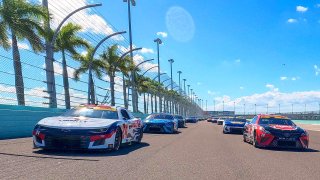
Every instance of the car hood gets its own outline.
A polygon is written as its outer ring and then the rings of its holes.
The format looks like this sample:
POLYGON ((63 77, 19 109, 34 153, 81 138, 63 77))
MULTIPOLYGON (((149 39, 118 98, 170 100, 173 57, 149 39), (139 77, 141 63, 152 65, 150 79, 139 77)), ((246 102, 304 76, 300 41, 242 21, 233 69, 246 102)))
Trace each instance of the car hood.
POLYGON ((294 126, 284 125, 274 125, 270 124, 272 125, 264 125, 263 127, 267 130, 271 132, 301 132, 301 133, 305 131, 301 128, 297 126, 293 125, 294 126))
POLYGON ((71 128, 69 129, 75 128, 73 129, 90 128, 94 128, 107 127, 116 122, 120 120, 108 119, 93 118, 77 117, 64 117, 60 116, 58 117, 51 117, 43 119, 37 123, 39 124, 37 125, 41 125, 49 127, 66 128, 71 128))
POLYGON ((151 119, 144 122, 149 123, 166 123, 173 122, 173 120, 159 119, 151 119))

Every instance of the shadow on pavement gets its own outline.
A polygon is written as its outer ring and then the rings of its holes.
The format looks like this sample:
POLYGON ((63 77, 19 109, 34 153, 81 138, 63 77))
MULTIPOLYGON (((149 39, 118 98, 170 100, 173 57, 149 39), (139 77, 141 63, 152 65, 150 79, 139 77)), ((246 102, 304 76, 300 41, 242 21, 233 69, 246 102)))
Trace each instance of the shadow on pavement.
POLYGON ((144 132, 144 134, 151 134, 164 135, 174 135, 182 133, 181 131, 178 131, 174 133, 170 133, 158 132, 144 132))
POLYGON ((0 151, 0 155, 10 156, 19 157, 35 158, 42 159, 50 159, 65 160, 83 161, 98 161, 100 160, 90 159, 74 158, 69 158, 59 157, 45 156, 29 155, 20 154, 8 153, 1 153, 0 151))
POLYGON ((118 151, 102 150, 66 150, 62 149, 52 150, 42 150, 34 151, 33 153, 37 154, 54 156, 58 156, 77 157, 99 157, 116 156, 120 156, 129 154, 129 153, 148 146, 150 145, 147 143, 143 143, 143 142, 139 144, 125 145, 121 146, 121 147, 118 151))
POLYGON ((304 150, 302 149, 298 149, 282 148, 261 148, 259 149, 272 151, 287 152, 320 152, 320 151, 315 149, 309 148, 304 150))

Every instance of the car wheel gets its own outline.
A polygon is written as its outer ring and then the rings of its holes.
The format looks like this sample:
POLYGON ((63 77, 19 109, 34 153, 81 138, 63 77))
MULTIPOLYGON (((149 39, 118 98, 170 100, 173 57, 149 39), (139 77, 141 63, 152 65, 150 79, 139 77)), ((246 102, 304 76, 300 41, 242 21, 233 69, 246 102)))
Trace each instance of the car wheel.
POLYGON ((140 131, 139 137, 137 139, 137 143, 141 143, 143 136, 143 128, 141 128, 140 131))
POLYGON ((247 140, 245 134, 243 134, 243 141, 246 142, 247 142, 247 140))
POLYGON ((254 131, 253 139, 253 143, 252 143, 255 148, 259 148, 259 146, 256 138, 256 134, 254 131))
POLYGON ((122 139, 122 132, 120 128, 118 127, 116 131, 115 139, 114 144, 113 151, 115 151, 119 150, 119 149, 121 145, 122 139))

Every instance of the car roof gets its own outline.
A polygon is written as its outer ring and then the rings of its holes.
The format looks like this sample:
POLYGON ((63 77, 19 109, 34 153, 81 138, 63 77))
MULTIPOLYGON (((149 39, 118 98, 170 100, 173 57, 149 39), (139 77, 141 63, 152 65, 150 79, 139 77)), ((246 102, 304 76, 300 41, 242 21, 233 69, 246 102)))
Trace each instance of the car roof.
POLYGON ((259 114, 260 118, 270 119, 268 118, 282 119, 290 119, 286 116, 280 115, 274 115, 270 114, 272 115, 266 114, 261 114, 260 116, 259 114))
POLYGON ((106 110, 113 111, 117 111, 117 107, 112 106, 108 105, 104 105, 90 104, 81 104, 83 105, 79 105, 79 106, 75 108, 88 108, 96 110, 106 110))

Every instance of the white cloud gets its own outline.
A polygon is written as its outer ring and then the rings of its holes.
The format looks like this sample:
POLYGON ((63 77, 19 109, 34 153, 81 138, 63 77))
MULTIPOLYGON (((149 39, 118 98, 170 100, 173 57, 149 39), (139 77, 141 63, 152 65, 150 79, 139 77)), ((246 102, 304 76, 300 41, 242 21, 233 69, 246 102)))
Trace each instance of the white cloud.
POLYGON ((273 85, 271 84, 266 84, 266 87, 270 89, 272 91, 278 91, 280 90, 273 85))
POLYGON ((297 6, 296 9, 297 12, 299 12, 303 13, 307 11, 309 9, 307 7, 301 6, 297 6))
MULTIPOLYGON (((56 76, 62 76, 63 72, 63 69, 61 63, 57 62, 53 62, 54 70, 56 76)), ((68 76, 70 78, 74 78, 74 75, 75 69, 68 67, 67 66, 68 76)), ((45 64, 43 64, 42 67, 45 68, 45 64)))
MULTIPOLYGON (((21 49, 30 50, 31 49, 29 45, 27 43, 21 42, 17 42, 18 48, 21 49)), ((9 44, 12 45, 12 41, 13 40, 9 39, 9 44)))
MULTIPOLYGON (((158 72, 158 68, 153 68, 151 67, 157 66, 157 64, 151 63, 149 62, 147 62, 142 64, 138 67, 143 70, 147 70, 151 68, 152 68, 152 69, 147 72, 158 72)), ((145 60, 144 57, 138 54, 136 54, 135 56, 134 54, 133 60, 136 65, 140 63, 145 60)), ((142 73, 144 73, 143 71, 142 73)))
POLYGON ((320 68, 316 65, 314 65, 315 74, 317 77, 320 73, 320 68))
POLYGON ((286 80, 289 78, 284 76, 279 78, 281 79, 279 80, 283 80, 281 81, 286 80))
POLYGON ((293 81, 295 81, 301 78, 299 77, 292 77, 291 80, 293 81))
POLYGON ((286 21, 289 23, 297 23, 298 22, 297 19, 291 18, 290 18, 286 21))
MULTIPOLYGON (((94 12, 90 9, 86 9, 84 10, 78 11, 76 15, 72 16, 68 19, 66 23, 71 22, 77 23, 78 24, 82 27, 82 31, 85 32, 89 32, 97 34, 109 35, 115 32, 112 28, 102 17, 98 15, 93 13, 94 12)), ((69 0, 67 1, 49 1, 49 10, 52 15, 53 19, 51 22, 53 27, 57 27, 60 22, 62 22, 63 18, 67 16, 68 14, 76 9, 91 3, 87 1, 89 0, 69 0)), ((112 37, 112 39, 120 41, 125 39, 121 36, 120 35, 112 37)))
POLYGON ((154 50, 152 49, 146 48, 142 48, 140 52, 144 54, 149 53, 154 54, 154 50))
POLYGON ((157 35, 163 37, 163 38, 167 38, 168 34, 165 32, 157 32, 157 35))
MULTIPOLYGON (((216 107, 215 105, 216 110, 222 110, 223 104, 222 102, 224 101, 224 110, 233 110, 234 106, 234 102, 236 107, 236 111, 242 113, 244 110, 244 105, 245 103, 246 112, 253 113, 255 108, 255 103, 257 106, 257 113, 266 113, 267 103, 269 108, 269 113, 277 113, 279 110, 279 103, 281 106, 281 112, 292 112, 292 103, 294 106, 294 112, 304 112, 304 105, 307 104, 307 111, 318 111, 318 103, 320 100, 320 91, 311 91, 297 92, 283 93, 278 91, 271 90, 260 94, 254 94, 237 98, 232 99, 226 95, 219 97, 215 98, 216 102, 216 107)), ((210 106, 209 109, 213 111, 213 106, 210 106)))

